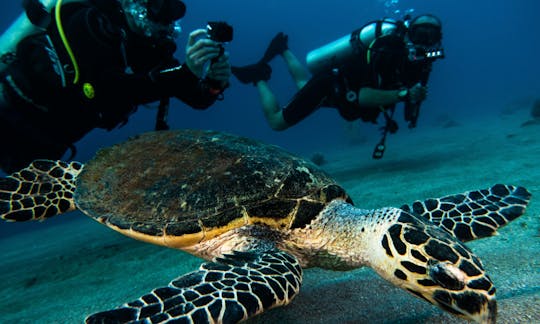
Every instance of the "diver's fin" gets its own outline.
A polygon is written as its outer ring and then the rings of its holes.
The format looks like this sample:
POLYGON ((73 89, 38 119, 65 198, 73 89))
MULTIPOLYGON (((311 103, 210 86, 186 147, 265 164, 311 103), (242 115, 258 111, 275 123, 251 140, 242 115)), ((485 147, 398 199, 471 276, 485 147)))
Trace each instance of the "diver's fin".
POLYGON ((272 70, 268 64, 263 62, 257 63, 241 67, 232 67, 232 74, 241 82, 245 84, 252 83, 256 85, 257 82, 262 80, 267 81, 270 79, 272 70))
POLYGON ((282 32, 279 32, 271 41, 267 49, 266 50, 264 55, 260 62, 269 63, 275 56, 280 55, 286 50, 288 49, 288 36, 282 32))

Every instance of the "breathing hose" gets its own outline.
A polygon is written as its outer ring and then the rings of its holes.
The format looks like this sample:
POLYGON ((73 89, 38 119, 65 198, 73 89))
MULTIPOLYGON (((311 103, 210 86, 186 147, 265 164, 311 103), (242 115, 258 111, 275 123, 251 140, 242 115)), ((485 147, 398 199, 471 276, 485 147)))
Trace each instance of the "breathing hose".
POLYGON ((60 37, 69 56, 73 65, 74 70, 75 74, 73 84, 77 84, 79 80, 79 67, 76 59, 70 46, 64 31, 61 21, 61 17, 60 12, 61 10, 62 0, 58 0, 55 9, 55 17, 57 29, 60 37))

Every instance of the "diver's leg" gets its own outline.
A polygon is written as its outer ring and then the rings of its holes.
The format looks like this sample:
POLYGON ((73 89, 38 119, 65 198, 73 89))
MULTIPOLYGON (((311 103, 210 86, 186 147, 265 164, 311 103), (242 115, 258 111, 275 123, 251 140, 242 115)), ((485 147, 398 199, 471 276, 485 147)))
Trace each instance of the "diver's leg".
POLYGON ((279 104, 275 95, 271 90, 266 81, 260 81, 256 83, 259 94, 261 103, 263 108, 263 112, 267 121, 272 129, 277 130, 283 130, 289 127, 289 126, 285 121, 283 117, 282 110, 279 104))
POLYGON ((271 41, 266 50, 260 62, 264 63, 268 63, 275 57, 279 55, 282 56, 286 63, 288 68, 288 70, 294 80, 296 85, 298 89, 302 88, 305 84, 310 78, 310 74, 301 62, 297 58, 289 49, 288 44, 288 36, 282 32, 279 32, 271 41))
POLYGON ((283 130, 292 126, 304 119, 316 110, 330 93, 332 91, 332 87, 334 80, 332 75, 325 73, 321 73, 308 80, 300 90, 295 95, 289 103, 282 109, 279 104, 274 94, 265 81, 260 81, 256 83, 257 88, 259 92, 264 114, 272 129, 277 130, 283 130))
POLYGON ((288 49, 281 54, 287 65, 288 70, 294 81, 298 89, 300 89, 307 83, 310 78, 310 74, 306 67, 302 64, 298 58, 288 49))

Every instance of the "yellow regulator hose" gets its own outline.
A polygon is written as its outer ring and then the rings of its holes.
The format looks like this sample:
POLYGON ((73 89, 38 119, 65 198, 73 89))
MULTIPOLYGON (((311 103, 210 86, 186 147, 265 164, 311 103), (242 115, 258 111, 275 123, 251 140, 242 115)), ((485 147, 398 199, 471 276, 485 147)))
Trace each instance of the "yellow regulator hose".
POLYGON ((55 17, 57 29, 60 36, 73 65, 75 76, 72 84, 77 84, 79 80, 79 67, 75 57, 65 34, 61 21, 61 17, 60 12, 61 10, 62 0, 58 0, 55 9, 55 17))

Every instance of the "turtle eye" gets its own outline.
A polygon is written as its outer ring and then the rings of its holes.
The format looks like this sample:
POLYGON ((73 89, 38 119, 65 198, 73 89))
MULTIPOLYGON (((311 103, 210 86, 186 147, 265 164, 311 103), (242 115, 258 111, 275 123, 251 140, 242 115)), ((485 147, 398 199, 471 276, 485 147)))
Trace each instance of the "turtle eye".
POLYGON ((457 267, 451 263, 447 262, 441 262, 433 259, 428 261, 428 272, 433 281, 437 283, 442 287, 451 290, 462 290, 466 284, 465 280, 466 278, 462 271, 457 267))

